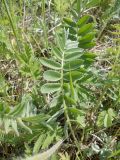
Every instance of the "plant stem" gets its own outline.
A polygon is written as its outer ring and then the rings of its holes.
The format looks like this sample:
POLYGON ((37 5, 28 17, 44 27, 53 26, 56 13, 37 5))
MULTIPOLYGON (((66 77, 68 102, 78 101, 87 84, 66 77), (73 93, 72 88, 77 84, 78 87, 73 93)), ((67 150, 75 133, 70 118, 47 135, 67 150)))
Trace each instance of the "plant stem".
POLYGON ((77 7, 78 17, 80 17, 81 7, 81 0, 77 0, 77 7))
POLYGON ((8 6, 6 2, 6 0, 3 0, 4 5, 9 19, 13 32, 16 40, 19 52, 20 52, 20 47, 18 41, 16 30, 11 16, 8 6))
POLYGON ((48 48, 48 39, 47 36, 48 38, 47 31, 46 21, 45 10, 45 0, 42 0, 42 9, 43 23, 43 29, 45 42, 45 47, 48 48))
POLYGON ((74 140, 74 142, 77 147, 81 157, 81 159, 78 157, 79 160, 83 160, 83 158, 79 144, 76 137, 75 136, 74 132, 72 128, 72 127, 69 116, 68 115, 68 109, 66 105, 64 99, 63 101, 64 109, 64 113, 67 120, 67 122, 69 126, 70 130, 74 140))
MULTIPOLYGON (((63 89, 64 81, 63 77, 64 75, 64 68, 63 70, 64 64, 64 53, 65 55, 64 51, 62 51, 62 55, 61 70, 61 82, 62 96, 63 100, 64 114, 65 116, 69 127, 74 140, 75 144, 77 147, 81 157, 81 160, 83 160, 83 158, 79 144, 76 138, 73 130, 72 127, 69 116, 68 111, 68 109, 65 102, 64 97, 64 87, 63 89)), ((78 158, 77 156, 78 160, 80 160, 79 156, 78 158)))

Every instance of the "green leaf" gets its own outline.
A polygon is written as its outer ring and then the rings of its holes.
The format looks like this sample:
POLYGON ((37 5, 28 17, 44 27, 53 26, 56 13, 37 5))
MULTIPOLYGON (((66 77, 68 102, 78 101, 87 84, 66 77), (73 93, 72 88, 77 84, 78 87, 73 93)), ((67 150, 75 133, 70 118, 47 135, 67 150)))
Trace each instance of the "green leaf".
POLYGON ((27 117, 23 117, 22 120, 26 122, 37 123, 38 123, 42 121, 42 122, 46 120, 51 117, 51 116, 47 114, 42 113, 34 116, 27 117))
POLYGON ((111 118, 112 121, 114 119, 116 115, 113 109, 111 108, 108 109, 108 114, 111 118))
POLYGON ((42 64, 43 65, 49 68, 58 70, 62 67, 61 66, 59 63, 49 59, 45 58, 41 58, 40 61, 42 64))
MULTIPOLYGON (((74 80, 72 81, 78 80, 82 77, 82 73, 78 71, 71 71, 72 80, 74 80)), ((70 81, 69 75, 69 71, 68 73, 64 74, 64 79, 70 81)))
POLYGON ((32 130, 27 126, 26 127, 25 122, 24 124, 21 118, 17 118, 17 120, 18 124, 28 132, 32 134, 32 130))
POLYGON ((78 16, 80 12, 81 14, 82 2, 81 0, 80 0, 75 1, 77 2, 77 10, 78 16))
POLYGON ((43 126, 44 127, 48 130, 53 132, 54 130, 52 126, 46 122, 41 122, 41 123, 43 126))
POLYGON ((77 60, 76 60, 68 62, 64 65, 64 69, 65 71, 74 70, 78 68, 81 68, 79 67, 83 64, 83 60, 79 59, 77 60))
POLYGON ((48 81, 57 81, 61 79, 61 74, 59 72, 51 70, 47 70, 49 71, 45 71, 43 75, 44 79, 48 81))
POLYGON ((56 135, 48 133, 48 135, 46 137, 42 146, 42 149, 44 149, 48 147, 52 142, 54 140, 54 136, 56 135))
POLYGON ((65 47, 65 39, 63 34, 62 33, 63 37, 62 37, 58 34, 56 32, 55 36, 56 36, 57 45, 61 51, 63 51, 65 47))
POLYGON ((77 59, 81 57, 82 55, 82 53, 80 52, 76 52, 74 53, 75 52, 65 55, 65 59, 64 57, 65 61, 69 61, 77 59))
POLYGON ((25 106, 21 104, 17 104, 19 105, 15 106, 13 110, 11 110, 11 112, 7 115, 16 116, 21 115, 23 111, 24 107, 25 106))
POLYGON ((82 77, 81 78, 79 81, 81 83, 85 83, 88 79, 93 78, 93 75, 91 74, 87 74, 89 75, 85 75, 82 77))
POLYGON ((77 19, 78 17, 77 11, 71 8, 71 13, 74 19, 77 19))
POLYGON ((28 64, 29 62, 29 60, 31 56, 28 57, 25 53, 23 53, 17 56, 20 62, 23 63, 28 64))
POLYGON ((48 84, 44 84, 41 88, 41 92, 44 93, 49 93, 47 94, 55 92, 60 90, 61 87, 59 83, 46 83, 48 84))
POLYGON ((97 124, 98 127, 102 127, 104 125, 104 121, 106 113, 106 111, 102 111, 102 113, 101 111, 98 117, 97 124))
POLYGON ((82 110, 80 110, 74 107, 72 107, 68 109, 68 111, 76 116, 76 115, 80 115, 81 116, 85 115, 85 112, 82 110))
POLYGON ((69 48, 71 49, 67 49, 65 52, 66 56, 68 54, 77 53, 75 52, 79 53, 82 53, 83 50, 79 48, 69 48))
POLYGON ((4 125, 4 126, 6 134, 10 133, 9 132, 10 123, 11 123, 10 119, 5 118, 3 119, 4 125))
POLYGON ((66 95, 64 97, 66 101, 67 102, 72 105, 72 104, 75 105, 76 103, 74 99, 66 95))
POLYGON ((68 83, 64 83, 63 86, 63 90, 64 88, 65 92, 69 92, 70 88, 70 85, 68 83))
POLYGON ((57 58, 60 60, 62 59, 62 55, 60 50, 56 47, 52 47, 54 46, 50 47, 52 48, 52 52, 55 56, 57 58))
POLYGON ((73 27, 69 27, 69 33, 74 35, 78 33, 76 31, 73 27))
POLYGON ((105 117, 104 122, 104 126, 106 127, 110 127, 112 124, 112 122, 115 116, 115 114, 112 108, 109 108, 105 117))
POLYGON ((42 143, 46 137, 46 134, 42 134, 42 136, 41 134, 35 143, 33 150, 34 155, 35 154, 38 153, 40 148, 42 145, 42 143))
POLYGON ((85 120, 85 116, 79 116, 81 115, 77 116, 77 119, 76 119, 78 123, 79 123, 82 128, 85 128, 86 125, 85 120))
POLYGON ((94 59, 87 58, 86 60, 85 58, 84 64, 85 68, 88 68, 92 63, 93 65, 94 59))
POLYGON ((78 19, 77 26, 80 27, 81 27, 87 23, 90 18, 90 15, 86 15, 81 18, 80 19, 79 21, 78 19))
POLYGON ((59 141, 49 149, 48 150, 43 152, 44 153, 41 153, 29 158, 29 160, 31 159, 32 160, 44 160, 48 159, 53 155, 63 142, 63 140, 61 140, 59 141))
POLYGON ((90 49, 95 46, 95 42, 91 42, 87 43, 82 43, 84 44, 80 43, 79 44, 78 46, 81 48, 86 49, 90 49))
POLYGON ((11 125, 17 136, 19 136, 19 133, 17 128, 17 124, 16 120, 11 120, 11 125))
POLYGON ((86 8, 88 8, 95 7, 97 4, 98 6, 101 0, 91 0, 86 4, 86 8))
POLYGON ((88 43, 92 41, 94 39, 95 35, 95 33, 93 31, 92 33, 88 33, 88 34, 84 36, 79 38, 78 40, 80 44, 88 43))
POLYGON ((72 19, 68 18, 63 18, 64 22, 68 24, 68 25, 72 27, 76 27, 76 24, 72 19))
POLYGON ((104 127, 106 127, 106 128, 111 126, 112 124, 112 120, 110 116, 108 115, 110 114, 106 114, 105 116, 104 123, 104 127))
POLYGON ((78 38, 74 35, 70 34, 68 35, 68 39, 73 40, 71 41, 76 41, 77 39, 78 38))
POLYGON ((89 23, 85 25, 78 30, 78 34, 79 36, 83 36, 90 32, 93 28, 94 27, 93 23, 89 23))
MULTIPOLYGON (((80 84, 79 83, 78 89, 77 87, 78 92, 83 98, 87 98, 88 100, 88 97, 92 97, 92 91, 86 87, 80 84)), ((86 107, 88 106, 83 106, 86 107)))
POLYGON ((94 53, 87 52, 85 53, 81 56, 82 59, 86 59, 87 58, 92 59, 96 58, 96 54, 94 53))

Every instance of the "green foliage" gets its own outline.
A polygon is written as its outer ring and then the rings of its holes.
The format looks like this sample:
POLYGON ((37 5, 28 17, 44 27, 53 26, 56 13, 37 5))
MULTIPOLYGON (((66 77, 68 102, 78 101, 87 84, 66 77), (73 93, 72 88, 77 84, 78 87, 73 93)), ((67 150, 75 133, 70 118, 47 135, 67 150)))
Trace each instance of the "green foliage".
POLYGON ((25 52, 17 56, 18 58, 19 63, 20 61, 20 72, 24 75, 28 77, 30 76, 34 79, 38 79, 40 75, 40 62, 39 64, 38 60, 34 55, 31 48, 30 47, 26 45, 25 48, 25 52))
POLYGON ((52 0, 12 1, 2 0, 0 3, 0 82, 0 160, 15 159, 20 156, 27 160, 39 159, 64 160, 105 159, 119 159, 119 150, 120 146, 119 141, 119 129, 120 91, 120 46, 119 48, 120 40, 119 9, 119 0, 52 0), (61 149, 57 152, 59 146, 61 149), (100 40, 103 38, 104 42, 100 40))
POLYGON ((95 32, 93 32, 94 25, 92 24, 94 23, 90 23, 88 22, 90 18, 90 16, 88 15, 86 15, 84 16, 80 19, 75 22, 73 20, 66 18, 64 18, 65 23, 67 24, 66 29, 70 30, 69 31, 69 38, 74 41, 77 40, 78 42, 78 44, 79 48, 88 49, 92 48, 95 44, 93 41, 95 36, 95 32))
POLYGON ((98 120, 97 124, 99 127, 104 126, 104 127, 108 127, 112 126, 112 122, 115 117, 115 114, 112 108, 110 108, 106 111, 104 111, 100 112, 99 117, 98 115, 98 120))
POLYGON ((56 11, 62 16, 63 16, 68 9, 69 9, 70 5, 73 1, 74 0, 54 0, 54 3, 56 11))
POLYGON ((44 85, 43 85, 41 89, 42 93, 50 93, 56 91, 60 91, 60 86, 61 88, 61 92, 63 92, 64 84, 71 88, 70 84, 69 86, 71 80, 74 81, 75 81, 75 86, 77 80, 81 80, 81 78, 84 78, 84 74, 88 75, 87 69, 84 69, 84 67, 92 65, 88 63, 88 57, 89 59, 89 60, 94 61, 94 53, 92 57, 92 52, 90 58, 89 53, 86 54, 84 50, 81 50, 78 46, 71 48, 69 46, 72 41, 70 43, 68 39, 70 37, 67 35, 67 31, 64 31, 66 32, 61 35, 63 36, 57 35, 56 36, 57 46, 59 46, 59 48, 54 46, 52 52, 54 56, 53 59, 50 59, 42 58, 40 61, 43 65, 50 68, 51 69, 55 69, 53 70, 51 70, 45 71, 43 75, 44 79, 48 81, 48 82, 53 81, 51 82, 55 81, 59 83, 48 83, 44 85), (60 57, 58 60, 58 52, 60 57), (53 71, 55 70, 59 70, 57 71, 53 71), (64 45, 63 43, 64 41, 64 45), (85 53, 85 57, 84 55, 85 53))

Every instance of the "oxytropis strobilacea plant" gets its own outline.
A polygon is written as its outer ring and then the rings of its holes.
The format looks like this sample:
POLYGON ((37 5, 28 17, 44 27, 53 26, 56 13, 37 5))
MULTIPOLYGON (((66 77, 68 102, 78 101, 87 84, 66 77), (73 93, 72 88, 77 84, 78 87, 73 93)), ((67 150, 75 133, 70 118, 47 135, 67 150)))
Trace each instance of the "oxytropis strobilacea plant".
POLYGON ((56 45, 52 46, 52 54, 51 58, 41 58, 40 63, 46 67, 50 70, 46 70, 43 74, 43 78, 47 81, 41 88, 41 92, 44 94, 48 94, 50 98, 49 105, 51 108, 51 113, 53 118, 58 117, 64 113, 64 125, 66 137, 71 133, 79 151, 80 147, 74 132, 77 128, 82 128, 83 130, 86 126, 86 115, 85 111, 81 106, 81 99, 84 99, 85 96, 89 97, 89 91, 86 85, 87 82, 88 86, 91 81, 94 82, 95 78, 93 73, 91 71, 91 65, 94 62, 96 55, 87 51, 94 46, 93 40, 95 35, 94 28, 94 23, 88 23, 90 17, 89 15, 85 15, 77 21, 74 21, 70 19, 63 19, 66 23, 65 27, 64 32, 60 34, 56 33, 56 45), (73 127, 73 123, 74 124, 74 130, 73 127), (67 130, 70 129, 70 132, 67 130), (76 129, 75 128, 76 123, 76 129))

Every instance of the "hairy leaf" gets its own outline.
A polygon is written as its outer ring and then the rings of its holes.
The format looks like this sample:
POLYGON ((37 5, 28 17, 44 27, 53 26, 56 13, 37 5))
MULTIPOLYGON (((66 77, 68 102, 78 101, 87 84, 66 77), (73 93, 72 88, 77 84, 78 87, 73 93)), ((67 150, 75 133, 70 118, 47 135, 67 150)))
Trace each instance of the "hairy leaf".
POLYGON ((74 70, 78 68, 81 68, 79 67, 83 64, 83 60, 79 59, 77 60, 76 60, 68 62, 64 65, 64 69, 65 71, 74 70))
POLYGON ((52 60, 45 58, 41 58, 40 61, 43 65, 49 68, 58 70, 62 67, 61 66, 58 62, 56 62, 53 60, 52 60))
POLYGON ((52 93, 60 90, 61 87, 59 83, 46 83, 48 84, 44 84, 41 88, 41 92, 44 93, 52 93))
POLYGON ((43 75, 44 79, 48 81, 57 81, 61 79, 61 74, 59 72, 51 70, 47 70, 49 71, 45 71, 43 75))

